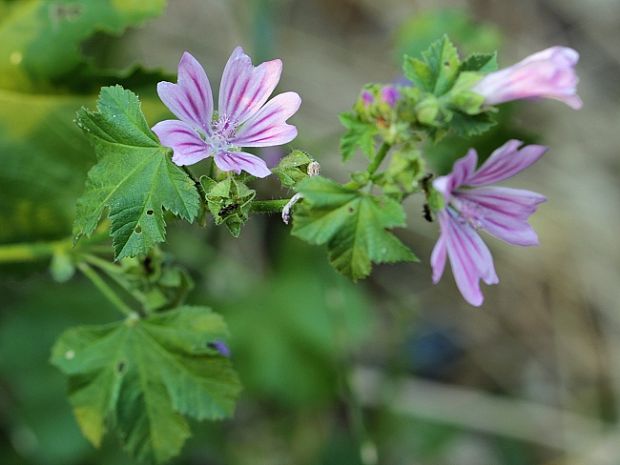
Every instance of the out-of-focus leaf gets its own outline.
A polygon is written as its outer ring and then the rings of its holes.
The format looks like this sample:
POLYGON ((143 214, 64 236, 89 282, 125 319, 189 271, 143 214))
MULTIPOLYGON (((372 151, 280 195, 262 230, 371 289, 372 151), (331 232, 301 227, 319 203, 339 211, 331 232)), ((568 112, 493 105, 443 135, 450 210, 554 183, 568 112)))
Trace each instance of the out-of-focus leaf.
POLYGON ((77 123, 93 143, 99 161, 89 173, 84 194, 78 201, 74 229, 76 239, 92 234, 104 211, 108 209, 112 224, 111 233, 117 259, 129 256, 145 255, 152 246, 165 240, 164 209, 191 222, 195 219, 199 211, 200 199, 193 181, 180 168, 173 164, 169 155, 170 150, 161 146, 149 127, 141 110, 137 95, 118 86, 102 88, 96 112, 83 109, 78 113, 77 123))
POLYGON ((122 1, 110 0, 60 0, 56 1, 42 0, 0 0, 0 84, 0 88, 28 92, 43 92, 63 86, 62 78, 79 68, 85 59, 80 52, 80 43, 98 31, 114 34, 120 34, 129 26, 133 26, 160 14, 165 6, 165 0, 126 0, 122 1))
POLYGON ((75 199, 81 190, 86 172, 94 157, 87 141, 72 122, 76 108, 90 99, 86 96, 53 96, 18 94, 0 90, 0 177, 0 242, 58 238, 70 234, 75 199))
MULTIPOLYGON (((27 241, 57 238, 70 234, 74 213, 75 200, 82 188, 87 169, 94 162, 94 154, 89 149, 88 142, 72 122, 77 109, 84 105, 91 105, 96 97, 94 89, 112 82, 126 84, 135 89, 155 85, 162 74, 135 67, 119 71, 98 69, 90 62, 85 62, 79 51, 82 41, 98 31, 118 34, 128 26, 135 25, 162 12, 165 1, 63 0, 26 0, 20 1, 0 0, 0 165, 0 242, 27 241)), ((156 109, 151 100, 146 101, 150 109, 156 109)))
POLYGON ((451 123, 451 128, 457 135, 467 137, 479 135, 491 129, 496 123, 492 115, 488 112, 477 115, 465 115, 455 111, 451 123))
POLYGON ((69 326, 80 323, 94 324, 115 317, 114 308, 104 299, 94 297, 92 284, 76 279, 60 286, 41 274, 40 279, 32 278, 18 285, 5 278, 0 285, 2 300, 0 315, 0 375, 2 382, 0 389, 0 413, 4 433, 12 438, 12 442, 0 448, 0 462, 24 465, 77 465, 83 463, 120 463, 120 460, 105 460, 112 455, 122 456, 112 448, 97 452, 97 457, 79 431, 67 402, 63 377, 49 362, 49 350, 58 334, 69 326), (14 453, 18 458, 13 463, 9 457, 14 453))
POLYGON ((227 304, 220 304, 231 332, 231 345, 236 364, 249 397, 261 396, 286 407, 289 413, 292 406, 306 409, 324 404, 338 395, 339 376, 343 376, 341 362, 348 359, 373 332, 373 315, 363 288, 355 285, 332 270, 316 249, 286 234, 278 242, 280 246, 277 259, 272 271, 241 295, 229 296, 227 304))
POLYGON ((405 214, 400 204, 389 197, 376 197, 354 190, 349 189, 323 177, 318 176, 305 179, 297 186, 297 190, 304 195, 304 200, 295 208, 292 234, 303 239, 312 244, 327 244, 331 264, 341 273, 355 280, 366 277, 371 272, 371 263, 388 263, 417 260, 415 256, 396 236, 386 230, 393 228, 405 226, 405 214))
POLYGON ((418 12, 409 20, 404 22, 397 32, 395 40, 396 44, 395 57, 400 62, 404 54, 411 56, 419 56, 439 37, 447 33, 463 52, 467 54, 494 51, 500 44, 500 32, 496 27, 476 21, 465 10, 439 8, 435 10, 428 10, 424 12, 418 12))
POLYGON ((95 446, 99 446, 108 429, 116 429, 125 449, 139 460, 163 462, 178 454, 190 431, 185 415, 201 420, 223 418, 232 415, 240 384, 228 359, 220 355, 212 345, 225 339, 228 333, 222 318, 203 307, 181 307, 175 310, 140 320, 129 319, 122 322, 101 326, 78 327, 67 330, 56 343, 52 352, 52 363, 69 377, 69 395, 76 418, 84 434, 95 446))

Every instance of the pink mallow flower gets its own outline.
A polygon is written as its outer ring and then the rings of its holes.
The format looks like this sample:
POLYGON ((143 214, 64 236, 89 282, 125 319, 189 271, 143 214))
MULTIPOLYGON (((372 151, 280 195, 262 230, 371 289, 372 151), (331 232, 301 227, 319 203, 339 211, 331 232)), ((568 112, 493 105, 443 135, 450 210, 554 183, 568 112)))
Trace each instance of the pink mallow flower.
POLYGON ((582 101, 577 93, 578 78, 574 70, 579 58, 578 52, 570 48, 557 46, 539 52, 532 55, 512 66, 489 74, 482 78, 471 90, 485 97, 485 104, 494 105, 514 100, 545 98, 560 100, 576 110, 582 107, 582 101))
POLYGON ((483 301, 479 283, 480 278, 487 284, 497 284, 498 280, 490 251, 482 240, 477 231, 481 229, 510 244, 521 246, 539 245, 537 235, 528 223, 528 219, 536 210, 539 204, 546 200, 544 196, 531 191, 487 185, 512 177, 534 163, 546 152, 547 147, 536 145, 522 146, 522 141, 511 140, 497 149, 477 170, 477 152, 473 149, 455 163, 451 173, 436 179, 433 184, 434 188, 443 195, 445 207, 437 213, 440 229, 440 236, 431 255, 432 279, 435 284, 439 281, 445 268, 446 258, 449 258, 456 284, 466 301, 475 306, 481 305, 483 301))
POLYGON ((281 60, 272 60, 254 67, 249 56, 245 54, 241 47, 237 47, 230 56, 221 79, 217 111, 215 119, 212 90, 204 69, 188 51, 183 54, 178 67, 178 83, 160 82, 157 87, 158 95, 162 101, 180 120, 168 120, 160 122, 152 128, 163 145, 173 149, 173 162, 180 166, 193 164, 213 155, 216 166, 223 171, 232 171, 238 174, 243 170, 257 177, 267 177, 271 172, 261 158, 241 150, 242 147, 265 147, 285 144, 297 137, 297 128, 285 122, 300 108, 301 100, 296 92, 284 92, 267 101, 281 78, 282 64, 281 60))

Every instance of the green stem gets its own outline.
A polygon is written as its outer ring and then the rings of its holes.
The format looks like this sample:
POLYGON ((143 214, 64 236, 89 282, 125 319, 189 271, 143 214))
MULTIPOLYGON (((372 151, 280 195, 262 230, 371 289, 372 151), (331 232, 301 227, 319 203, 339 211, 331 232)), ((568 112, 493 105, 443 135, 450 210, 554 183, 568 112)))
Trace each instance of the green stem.
POLYGON ((122 274, 123 272, 120 266, 109 262, 94 255, 90 254, 84 254, 83 258, 92 265, 98 267, 107 274, 110 275, 122 274))
POLYGON ((189 168, 185 165, 181 167, 184 172, 190 177, 195 184, 197 188, 201 193, 203 197, 203 199, 206 195, 206 193, 204 190, 200 181, 194 175, 189 169, 189 168))
POLYGON ((380 147, 377 152, 374 158, 368 168, 367 172, 371 177, 377 170, 385 158, 391 148, 391 144, 384 142, 380 147))
POLYGON ((118 265, 116 265, 91 254, 87 254, 82 257, 89 263, 105 273, 112 280, 129 294, 141 305, 144 303, 140 293, 131 287, 127 281, 123 279, 124 273, 123 269, 118 265))
POLYGON ((128 305, 123 302, 109 285, 85 262, 77 263, 78 268, 119 311, 128 317, 131 317, 137 314, 128 305))
POLYGON ((0 246, 0 263, 19 262, 28 262, 50 257, 60 250, 70 250, 72 242, 69 238, 63 240, 48 242, 26 243, 9 244, 0 246))
MULTIPOLYGON (((198 216, 198 223, 204 227, 206 227, 207 223, 207 206, 205 202, 206 200, 206 192, 202 184, 199 179, 198 180, 185 164, 181 168, 193 181, 200 194, 201 199, 200 204, 200 212, 198 216)), ((211 172, 212 168, 210 166, 209 177, 212 177, 211 172)))
POLYGON ((291 199, 275 199, 273 200, 263 200, 253 201, 251 205, 251 212, 256 213, 264 213, 268 214, 271 213, 280 213, 282 210, 291 199))

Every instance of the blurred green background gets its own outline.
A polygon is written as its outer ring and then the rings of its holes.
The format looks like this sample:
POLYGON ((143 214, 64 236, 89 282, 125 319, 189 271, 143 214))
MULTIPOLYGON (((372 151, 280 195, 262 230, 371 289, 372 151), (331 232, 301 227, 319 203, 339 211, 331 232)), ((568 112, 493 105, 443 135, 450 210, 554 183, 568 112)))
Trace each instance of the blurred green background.
MULTIPOLYGON (((551 145, 550 154, 510 185, 537 190, 550 199, 532 220, 542 244, 536 249, 510 248, 489 239, 501 285, 485 289, 486 303, 480 310, 466 306, 450 278, 433 287, 427 262, 437 234, 436 225, 423 222, 419 200, 407 203, 410 229, 400 232, 424 263, 378 267, 369 280, 355 286, 331 271, 323 251, 302 244, 275 218, 253 217, 237 241, 222 230, 170 223, 167 250, 189 269, 196 283, 189 302, 209 305, 224 315, 231 329, 233 359, 245 387, 234 420, 193 425, 194 436, 174 463, 193 465, 295 464, 346 465, 617 465, 620 461, 620 247, 616 246, 620 229, 619 86, 620 1, 580 2, 576 0, 215 0, 88 0, 76 1, 0 0, 0 245, 61 240, 70 235, 74 203, 95 156, 72 121, 77 107, 93 104, 99 86, 119 82, 141 94, 150 124, 166 114, 154 93, 154 83, 175 72, 180 54, 187 49, 204 64, 215 87, 231 49, 241 43, 256 62, 280 56, 285 63, 281 89, 299 91, 304 105, 294 118, 301 135, 292 145, 308 151, 321 162, 323 174, 342 180, 355 163, 343 168, 338 157, 339 113, 350 108, 364 82, 398 80, 401 53, 417 54, 445 32, 466 52, 499 49, 502 67, 553 44, 571 45, 581 53, 579 71, 584 108, 576 113, 556 102, 515 105, 503 111, 498 129, 473 143, 485 152, 514 136, 551 145)), ((64 378, 47 362, 52 341, 68 326, 112 321, 117 315, 90 284, 78 276, 63 285, 52 280, 49 260, 0 264, 0 465, 117 465, 131 463, 112 437, 97 451, 80 435, 66 398, 64 378)), ((468 142, 452 138, 429 150, 441 171, 465 152, 468 142)), ((279 195, 274 182, 259 186, 262 198, 279 195)), ((269 151, 264 157, 275 160, 280 153, 269 151)))

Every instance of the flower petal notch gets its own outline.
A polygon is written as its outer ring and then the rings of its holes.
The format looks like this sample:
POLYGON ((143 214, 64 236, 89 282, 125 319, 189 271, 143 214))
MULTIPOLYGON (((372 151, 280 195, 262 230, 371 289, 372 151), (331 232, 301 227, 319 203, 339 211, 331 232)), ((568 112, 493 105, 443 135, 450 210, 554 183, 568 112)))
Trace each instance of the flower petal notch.
POLYGON ((539 205, 546 200, 544 196, 530 191, 488 185, 510 178, 533 164, 547 151, 547 147, 536 145, 523 146, 521 141, 511 140, 496 150, 477 170, 477 153, 473 149, 455 163, 452 172, 435 180, 433 186, 443 197, 446 206, 438 212, 440 236, 431 255, 432 277, 435 284, 441 279, 447 258, 449 259, 457 287, 467 302, 475 306, 480 306, 484 299, 479 285, 480 279, 489 285, 498 283, 491 253, 479 235, 477 230, 484 230, 493 236, 513 245, 524 246, 538 246, 538 237, 527 221, 539 205))
POLYGON ((475 84, 471 90, 485 97, 485 105, 495 105, 514 100, 547 98, 561 101, 574 109, 581 109, 582 101, 577 94, 578 78, 575 71, 575 67, 579 59, 579 53, 572 48, 556 46, 543 50, 528 57, 513 66, 488 74, 475 84))
POLYGON ((285 122, 298 111, 302 100, 296 92, 286 92, 278 95, 268 101, 280 79, 282 68, 281 60, 268 61, 255 67, 241 47, 237 47, 231 55, 222 75, 218 100, 218 111, 214 112, 213 95, 206 72, 194 57, 188 52, 184 53, 178 66, 178 83, 160 82, 157 88, 160 99, 179 120, 162 121, 152 128, 159 138, 162 145, 172 148, 174 163, 180 166, 193 164, 209 157, 214 157, 214 161, 220 170, 238 173, 245 171, 254 176, 263 178, 271 173, 263 160, 256 156, 242 151, 242 147, 264 147, 281 145, 291 142, 297 135, 296 127, 285 122))

